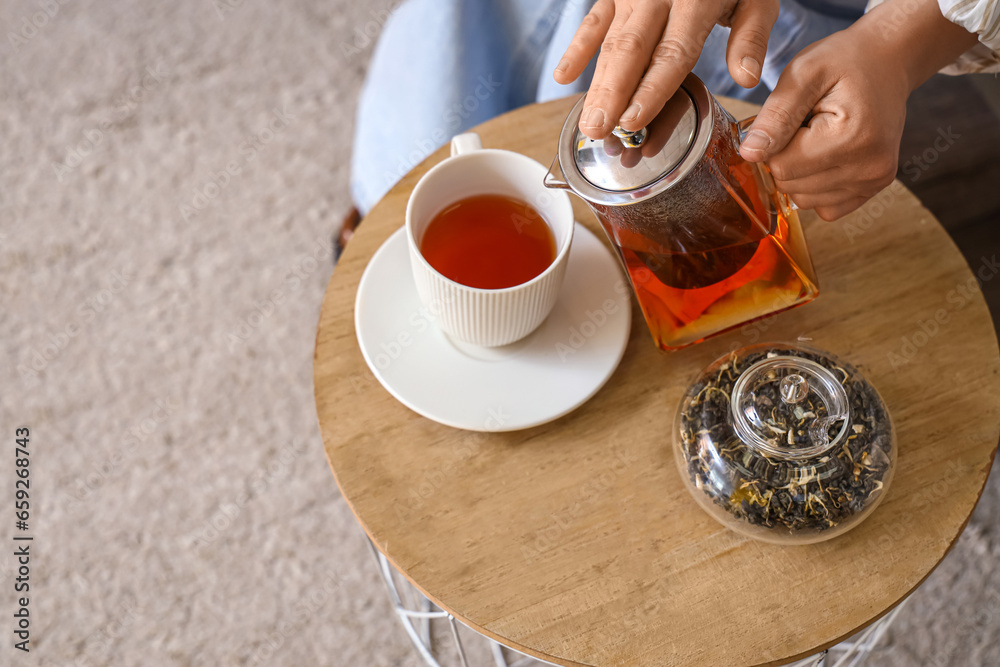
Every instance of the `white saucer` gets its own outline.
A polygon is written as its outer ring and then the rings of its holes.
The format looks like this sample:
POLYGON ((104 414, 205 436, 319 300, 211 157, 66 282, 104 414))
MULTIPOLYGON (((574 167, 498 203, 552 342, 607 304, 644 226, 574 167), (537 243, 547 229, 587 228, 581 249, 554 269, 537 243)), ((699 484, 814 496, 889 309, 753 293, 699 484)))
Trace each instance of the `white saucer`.
POLYGON ((373 255, 360 281, 355 306, 355 322, 358 341, 365 360, 379 382, 401 403, 423 416, 448 426, 475 431, 510 431, 539 425, 563 416, 583 404, 601 388, 618 366, 629 338, 631 318, 630 289, 615 258, 594 234, 577 222, 565 279, 559 298, 548 318, 529 337, 500 348, 477 347, 453 340, 434 323, 434 317, 419 300, 412 278, 405 228, 398 229, 373 255))

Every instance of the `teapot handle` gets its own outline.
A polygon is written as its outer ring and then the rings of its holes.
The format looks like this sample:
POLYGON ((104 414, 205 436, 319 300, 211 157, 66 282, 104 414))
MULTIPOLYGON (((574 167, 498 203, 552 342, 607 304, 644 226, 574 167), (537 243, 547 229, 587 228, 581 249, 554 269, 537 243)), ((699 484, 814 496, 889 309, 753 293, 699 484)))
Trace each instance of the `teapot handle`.
MULTIPOLYGON (((740 144, 741 144, 757 116, 755 115, 746 118, 735 123, 735 129, 740 144)), ((762 168, 761 173, 772 189, 776 189, 773 182, 773 177, 766 162, 761 164, 762 168)), ((786 197, 789 207, 794 210, 799 210, 798 206, 790 197, 786 197)))
POLYGON ((740 143, 744 140, 749 129, 757 117, 756 114, 735 122, 736 130, 740 143))

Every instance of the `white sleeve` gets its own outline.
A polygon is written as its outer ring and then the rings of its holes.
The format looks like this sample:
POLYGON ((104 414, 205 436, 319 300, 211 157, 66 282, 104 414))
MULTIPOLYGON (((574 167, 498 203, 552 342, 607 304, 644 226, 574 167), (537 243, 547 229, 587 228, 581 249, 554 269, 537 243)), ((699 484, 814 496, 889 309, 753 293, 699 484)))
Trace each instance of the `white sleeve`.
POLYGON ((938 0, 939 7, 947 19, 979 37, 979 44, 961 56, 958 61, 944 70, 945 73, 978 72, 1000 72, 1000 0, 938 0), (960 70, 953 72, 948 70, 957 66, 960 70))
MULTIPOLYGON (((1000 72, 1000 0, 936 0, 944 17, 970 32, 978 35, 979 43, 963 54, 953 63, 942 69, 941 73, 952 75, 977 72, 1000 72)), ((869 0, 866 12, 883 2, 883 0, 869 0)))

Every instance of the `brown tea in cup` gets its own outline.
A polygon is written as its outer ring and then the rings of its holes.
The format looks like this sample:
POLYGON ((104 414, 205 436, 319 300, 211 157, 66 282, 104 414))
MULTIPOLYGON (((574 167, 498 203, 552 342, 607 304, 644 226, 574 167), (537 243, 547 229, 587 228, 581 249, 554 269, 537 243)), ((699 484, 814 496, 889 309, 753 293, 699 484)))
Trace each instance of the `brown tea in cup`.
POLYGON ((503 289, 523 284, 542 274, 556 258, 556 244, 552 231, 540 213, 527 203, 515 198, 497 194, 481 194, 464 198, 447 206, 435 215, 424 232, 420 245, 420 253, 436 271, 452 281, 471 287, 483 289, 503 289))

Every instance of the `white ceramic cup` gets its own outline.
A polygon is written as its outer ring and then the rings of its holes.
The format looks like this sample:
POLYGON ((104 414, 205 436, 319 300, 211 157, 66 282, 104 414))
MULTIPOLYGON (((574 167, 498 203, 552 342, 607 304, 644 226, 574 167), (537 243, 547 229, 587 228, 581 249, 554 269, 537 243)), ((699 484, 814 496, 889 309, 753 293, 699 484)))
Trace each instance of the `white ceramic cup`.
POLYGON ((453 137, 450 156, 428 171, 418 182, 411 193, 406 210, 406 226, 412 271, 419 296, 424 305, 436 318, 441 328, 457 340, 475 345, 494 347, 510 344, 532 333, 549 314, 557 299, 565 273, 575 224, 571 204, 566 193, 546 188, 543 183, 548 168, 528 157, 511 151, 482 148, 480 137, 472 132, 453 137), (480 289, 458 283, 437 272, 421 254, 419 249, 425 229, 434 216, 448 206, 462 199, 481 194, 504 195, 525 201, 541 214, 553 232, 556 248, 556 257, 546 270, 528 282, 505 289, 480 289))

